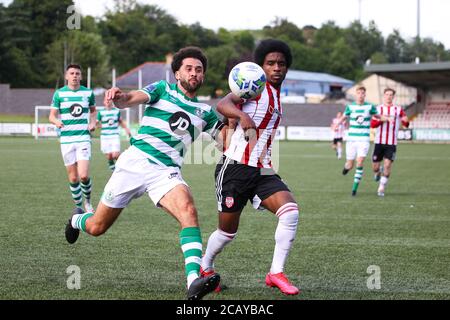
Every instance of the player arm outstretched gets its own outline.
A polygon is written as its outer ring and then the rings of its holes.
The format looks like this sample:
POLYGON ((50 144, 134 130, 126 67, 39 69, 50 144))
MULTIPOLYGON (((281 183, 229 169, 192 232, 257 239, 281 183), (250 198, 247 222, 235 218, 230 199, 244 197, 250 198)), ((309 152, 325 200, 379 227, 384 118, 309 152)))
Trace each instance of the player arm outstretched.
POLYGON ((145 93, 139 90, 131 91, 127 93, 122 91, 116 87, 114 87, 106 91, 104 99, 104 105, 110 107, 113 103, 117 108, 121 109, 129 107, 147 103, 149 100, 149 96, 145 93))
POLYGON ((237 108, 236 105, 242 104, 243 100, 232 93, 230 93, 220 100, 217 105, 217 111, 223 115, 231 120, 234 119, 238 120, 243 130, 245 131, 249 129, 256 129, 256 126, 252 118, 246 113, 237 108))

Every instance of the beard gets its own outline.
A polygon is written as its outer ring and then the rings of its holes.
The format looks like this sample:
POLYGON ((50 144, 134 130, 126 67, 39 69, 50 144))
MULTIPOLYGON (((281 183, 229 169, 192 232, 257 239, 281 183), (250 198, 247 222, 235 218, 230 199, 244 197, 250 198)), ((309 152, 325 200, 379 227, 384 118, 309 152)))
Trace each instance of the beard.
POLYGON ((202 84, 202 82, 198 82, 194 85, 191 85, 190 82, 183 79, 180 79, 180 83, 181 85, 187 92, 192 93, 196 93, 196 92, 200 87, 202 84))

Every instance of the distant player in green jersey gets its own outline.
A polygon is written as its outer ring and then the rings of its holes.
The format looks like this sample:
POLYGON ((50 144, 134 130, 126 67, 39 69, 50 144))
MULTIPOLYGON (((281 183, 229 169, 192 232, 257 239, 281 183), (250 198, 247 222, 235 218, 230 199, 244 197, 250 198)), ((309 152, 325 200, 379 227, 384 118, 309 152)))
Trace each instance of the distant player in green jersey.
POLYGON ((92 90, 80 85, 82 77, 81 68, 78 64, 69 64, 66 69, 65 78, 67 81, 67 85, 57 90, 54 94, 49 119, 50 122, 60 129, 60 142, 63 159, 67 171, 72 197, 77 208, 81 208, 84 195, 84 206, 87 211, 92 211, 91 198, 91 191, 92 183, 89 174, 89 163, 91 156, 91 131, 95 130, 96 118, 95 98, 92 90))
POLYGON ((106 186, 103 195, 95 213, 75 211, 66 227, 66 238, 69 243, 76 242, 80 229, 91 235, 98 236, 106 232, 130 201, 146 193, 157 207, 162 208, 176 219, 182 228, 179 234, 181 248, 185 259, 185 271, 187 279, 187 298, 194 300, 199 299, 216 288, 221 278, 217 273, 206 277, 200 277, 200 267, 202 252, 202 239, 198 221, 198 216, 190 189, 182 177, 181 168, 187 148, 202 132, 206 132, 215 138, 222 136, 226 127, 218 118, 212 107, 197 100, 196 95, 204 80, 204 76, 207 66, 207 59, 198 47, 187 47, 178 51, 173 58, 172 67, 177 83, 172 85, 163 80, 149 85, 143 89, 126 93, 117 88, 112 88, 106 92, 104 101, 105 107, 113 103, 119 108, 147 104, 138 134, 131 139, 131 146, 121 154, 116 164, 116 168, 106 186))
POLYGON ((97 114, 97 126, 101 128, 100 143, 101 141, 101 150, 105 155, 108 161, 109 168, 114 171, 115 167, 115 162, 118 158, 120 154, 120 141, 119 126, 121 126, 129 137, 131 136, 131 132, 121 117, 120 109, 112 107, 112 106, 106 106, 104 110, 99 110, 97 114))
POLYGON ((360 183, 363 175, 363 169, 364 161, 368 153, 370 146, 370 122, 373 116, 376 119, 380 119, 378 112, 375 106, 365 102, 366 88, 361 86, 356 89, 356 100, 354 103, 347 105, 344 114, 340 119, 337 124, 338 125, 348 119, 349 121, 349 126, 346 143, 346 161, 342 174, 346 175, 353 167, 356 158, 356 168, 352 190, 352 196, 356 195, 360 183))

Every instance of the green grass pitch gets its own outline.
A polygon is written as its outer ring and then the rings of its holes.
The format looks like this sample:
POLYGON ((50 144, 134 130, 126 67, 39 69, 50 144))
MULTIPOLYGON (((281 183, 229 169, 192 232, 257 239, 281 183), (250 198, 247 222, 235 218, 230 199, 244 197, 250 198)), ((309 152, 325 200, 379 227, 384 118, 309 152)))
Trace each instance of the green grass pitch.
MULTIPOLYGON (((276 289, 265 287, 264 277, 270 266, 277 218, 267 212, 257 212, 247 206, 242 216, 238 236, 217 259, 216 267, 228 289, 219 294, 211 294, 204 299, 268 299, 450 299, 450 147, 446 145, 401 144, 385 198, 378 198, 370 167, 370 158, 366 160, 364 176, 357 197, 351 198, 352 172, 342 177, 343 160, 337 160, 328 143, 304 142, 282 142, 279 173, 289 185, 301 207, 299 229, 285 271, 293 282, 302 289, 301 295, 293 297, 282 296, 276 289), (379 266, 381 274, 381 289, 368 290, 368 266, 379 266)), ((97 238, 82 234, 75 245, 66 244, 63 228, 73 207, 57 140, 34 140, 27 138, 0 138, 0 299, 185 299, 185 280, 182 254, 178 242, 179 227, 173 218, 155 207, 146 195, 133 201, 107 233, 97 238), (77 265, 81 271, 81 290, 67 289, 67 267, 77 265)), ((183 169, 184 178, 190 184, 199 213, 204 245, 216 227, 217 219, 213 177, 214 165, 187 164, 183 169)), ((93 202, 97 203, 110 174, 106 161, 100 151, 98 140, 94 140, 91 170, 93 179, 93 202)))

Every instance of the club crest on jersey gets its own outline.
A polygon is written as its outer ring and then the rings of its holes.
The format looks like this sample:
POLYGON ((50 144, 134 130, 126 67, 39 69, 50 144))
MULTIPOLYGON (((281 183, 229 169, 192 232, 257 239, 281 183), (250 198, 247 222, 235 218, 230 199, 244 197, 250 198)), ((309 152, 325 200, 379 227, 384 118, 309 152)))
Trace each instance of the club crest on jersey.
POLYGON ((198 107, 195 111, 195 112, 198 117, 202 117, 204 113, 204 110, 203 110, 199 108, 198 107))
POLYGON ((74 117, 80 117, 83 113, 83 107, 79 104, 73 104, 70 108, 70 114, 74 117))
POLYGON ((225 204, 227 208, 231 208, 234 204, 234 198, 232 197, 226 197, 225 202, 225 204))

